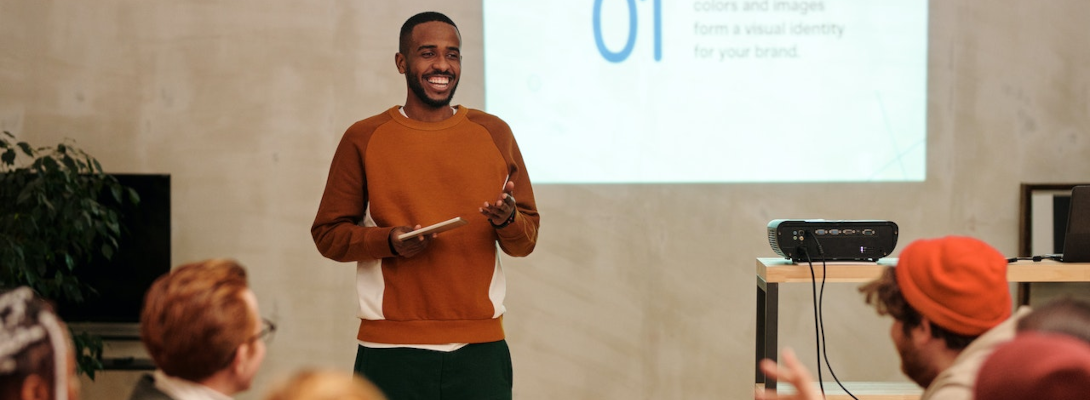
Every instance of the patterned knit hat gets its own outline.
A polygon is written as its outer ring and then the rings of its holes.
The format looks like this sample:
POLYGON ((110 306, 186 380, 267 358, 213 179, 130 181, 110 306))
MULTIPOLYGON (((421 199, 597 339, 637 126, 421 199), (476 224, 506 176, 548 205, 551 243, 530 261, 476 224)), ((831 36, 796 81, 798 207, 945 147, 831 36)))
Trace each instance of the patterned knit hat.
POLYGON ((1090 398, 1090 344, 1070 336, 1057 334, 1025 333, 998 347, 981 366, 974 388, 974 398, 978 400, 1022 400, 1037 399, 1060 400, 1082 400, 1090 398))
POLYGON ((53 357, 53 368, 54 400, 66 400, 68 383, 67 362, 69 343, 61 322, 42 299, 38 298, 29 287, 22 286, 15 289, 0 293, 0 379, 7 379, 32 373, 42 375, 45 371, 35 370, 41 366, 26 364, 28 357, 21 357, 36 348, 46 348, 53 357))
POLYGON ((997 250, 980 240, 968 237, 949 236, 944 238, 918 240, 910 244, 901 252, 895 271, 898 284, 907 302, 922 315, 939 326, 958 334, 969 336, 977 336, 1006 320, 1011 315, 1012 303, 1006 275, 1008 262, 997 250))

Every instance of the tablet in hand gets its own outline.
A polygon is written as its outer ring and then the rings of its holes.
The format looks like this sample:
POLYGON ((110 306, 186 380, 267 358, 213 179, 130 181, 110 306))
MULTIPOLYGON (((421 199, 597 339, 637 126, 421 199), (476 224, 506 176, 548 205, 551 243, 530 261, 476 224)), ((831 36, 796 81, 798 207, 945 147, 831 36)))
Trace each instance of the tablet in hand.
POLYGON ((404 240, 416 237, 422 235, 444 232, 453 229, 466 225, 469 222, 460 217, 457 217, 425 227, 399 235, 398 240, 404 240))

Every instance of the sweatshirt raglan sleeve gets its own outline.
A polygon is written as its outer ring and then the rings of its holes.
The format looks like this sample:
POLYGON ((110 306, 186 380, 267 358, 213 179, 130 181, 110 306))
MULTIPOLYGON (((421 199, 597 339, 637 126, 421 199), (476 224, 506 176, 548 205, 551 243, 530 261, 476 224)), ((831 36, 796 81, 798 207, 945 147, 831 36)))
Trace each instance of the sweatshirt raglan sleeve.
POLYGON ((536 245, 540 220, 533 189, 531 181, 518 145, 508 125, 498 118, 493 117, 488 119, 484 119, 483 124, 492 134, 493 139, 508 165, 510 173, 509 180, 515 184, 512 194, 516 201, 516 212, 514 222, 496 230, 499 246, 506 254, 516 257, 523 257, 529 255, 534 249, 536 245))
POLYGON ((367 209, 368 199, 364 161, 368 132, 359 132, 360 128, 358 122, 345 133, 333 157, 323 195, 314 221, 311 228, 311 234, 317 248, 322 255, 333 260, 343 262, 371 260, 394 256, 387 240, 393 227, 361 226, 367 209))
POLYGON ((515 183, 515 188, 512 194, 516 201, 516 212, 514 222, 504 227, 496 229, 499 245, 506 254, 517 257, 523 257, 529 255, 535 248, 538 235, 540 217, 537 210, 532 188, 528 177, 524 173, 519 177, 512 173, 511 181, 515 183))

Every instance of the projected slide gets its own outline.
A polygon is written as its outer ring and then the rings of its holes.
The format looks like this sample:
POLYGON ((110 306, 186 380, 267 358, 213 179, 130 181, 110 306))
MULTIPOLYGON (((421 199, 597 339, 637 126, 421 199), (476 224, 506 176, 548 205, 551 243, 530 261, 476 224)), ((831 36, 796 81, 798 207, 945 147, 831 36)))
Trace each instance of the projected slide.
POLYGON ((485 109, 511 124, 535 183, 645 183, 921 181, 925 179, 927 0, 869 0, 753 1, 731 0, 484 0, 485 109))

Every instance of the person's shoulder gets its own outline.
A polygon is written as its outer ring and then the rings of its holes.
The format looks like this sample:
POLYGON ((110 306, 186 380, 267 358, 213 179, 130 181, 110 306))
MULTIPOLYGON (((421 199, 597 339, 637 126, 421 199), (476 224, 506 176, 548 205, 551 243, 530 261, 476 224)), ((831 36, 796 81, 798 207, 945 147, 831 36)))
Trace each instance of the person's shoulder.
POLYGON ((155 382, 154 377, 150 374, 144 374, 137 382, 128 400, 173 400, 172 398, 155 387, 155 382))
POLYGON ((391 114, 391 110, 395 110, 396 106, 382 112, 358 121, 349 126, 347 130, 348 133, 367 133, 373 131, 378 127, 391 121, 393 118, 391 114))
POLYGON ((945 384, 938 387, 930 387, 921 395, 920 400, 961 400, 972 399, 972 389, 971 385, 957 384, 945 384))
POLYGON ((497 131, 510 132, 511 130, 507 123, 499 117, 481 110, 467 107, 467 120, 476 124, 480 125, 493 132, 497 131))
POLYGON ((499 117, 479 109, 463 106, 459 105, 458 107, 467 109, 467 118, 484 118, 499 119, 499 117))

